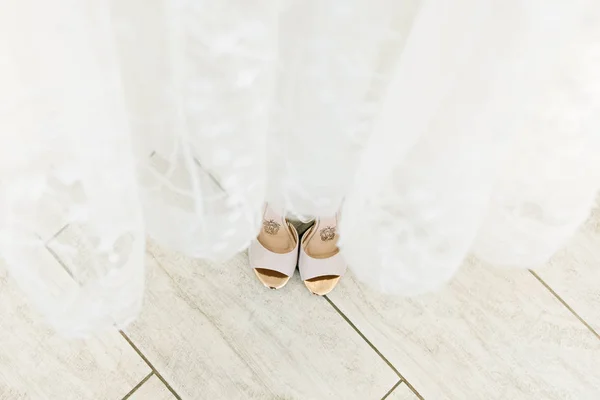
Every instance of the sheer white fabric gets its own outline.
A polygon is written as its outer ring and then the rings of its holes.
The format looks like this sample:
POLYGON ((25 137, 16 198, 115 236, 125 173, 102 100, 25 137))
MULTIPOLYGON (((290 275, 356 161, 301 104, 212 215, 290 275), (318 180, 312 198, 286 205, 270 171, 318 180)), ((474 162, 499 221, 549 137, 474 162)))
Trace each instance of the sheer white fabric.
POLYGON ((223 260, 246 248, 258 230, 261 205, 266 200, 299 215, 330 215, 342 207, 341 248, 357 278, 388 293, 407 295, 434 289, 450 279, 469 252, 497 265, 528 267, 545 262, 588 216, 600 183, 600 3, 595 1, 437 0, 252 1, 126 0, 100 2, 75 0, 7 0, 0 15, 0 253, 15 280, 58 330, 75 335, 129 322, 139 312, 144 286, 144 242, 147 235, 190 256, 223 260), (49 251, 63 265, 41 261, 49 251))

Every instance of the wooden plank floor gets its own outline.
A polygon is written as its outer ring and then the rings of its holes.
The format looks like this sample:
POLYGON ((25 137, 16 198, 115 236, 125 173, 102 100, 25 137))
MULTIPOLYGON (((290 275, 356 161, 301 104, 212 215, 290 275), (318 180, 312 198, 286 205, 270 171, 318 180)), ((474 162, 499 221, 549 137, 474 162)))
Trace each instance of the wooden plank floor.
POLYGON ((394 388, 385 399, 390 400, 418 400, 417 396, 406 384, 401 382, 398 386, 394 387, 394 388))
POLYGON ((176 398, 157 376, 153 373, 150 374, 148 380, 142 382, 142 383, 139 387, 135 387, 128 398, 130 400, 175 400, 176 398))
MULTIPOLYGON (((594 400, 600 398, 600 256, 600 214, 596 214, 548 265, 533 271, 495 269, 469 258, 452 283, 438 293, 408 299, 384 296, 362 286, 349 273, 332 294, 325 299, 310 295, 296 275, 282 291, 263 289, 248 266, 246 253, 220 264, 189 259, 149 242, 147 261, 147 292, 141 316, 123 332, 113 332, 83 340, 66 340, 54 334, 30 306, 5 271, 0 266, 0 399, 155 400, 190 399, 383 399, 393 400, 488 399, 553 399, 594 400)), ((61 230, 60 235, 68 235, 69 230, 61 230)))
POLYGON ((43 400, 47 399, 76 400, 88 399, 101 400, 121 399, 138 382, 151 371, 121 336, 118 332, 110 332, 83 340, 79 339, 67 339, 58 335, 46 325, 44 320, 31 306, 1 266, 0 269, 0 400, 18 400, 22 399, 43 400))
POLYGON ((577 235, 573 237, 565 248, 556 254, 548 265, 535 271, 542 282, 560 298, 562 302, 581 318, 596 334, 600 333, 600 209, 596 209, 592 217, 582 228, 577 235))
POLYGON ((271 291, 261 286, 248 266, 246 254, 241 254, 224 265, 192 260, 150 245, 148 292, 145 311, 126 333, 178 394, 183 398, 265 399, 274 398, 364 399, 374 395, 378 399, 399 379, 396 374, 345 321, 325 299, 310 295, 297 278, 281 291, 271 291))

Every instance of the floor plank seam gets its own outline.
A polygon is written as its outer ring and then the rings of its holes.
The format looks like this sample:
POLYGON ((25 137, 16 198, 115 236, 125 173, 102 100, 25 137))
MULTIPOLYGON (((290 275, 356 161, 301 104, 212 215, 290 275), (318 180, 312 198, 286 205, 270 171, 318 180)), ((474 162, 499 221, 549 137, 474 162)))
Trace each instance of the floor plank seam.
POLYGON ((566 308, 585 326, 588 330, 600 340, 600 334, 594 330, 594 328, 585 321, 567 302, 563 299, 534 271, 530 269, 529 271, 548 291, 566 308))
POLYGON ((63 269, 69 276, 72 280, 78 284, 79 284, 76 279, 72 272, 54 250, 46 245, 45 248, 49 253, 63 269))
POLYGON ((173 395, 177 400, 183 400, 179 395, 172 387, 156 369, 153 365, 148 359, 139 349, 133 342, 123 331, 119 330, 119 332, 121 335, 133 349, 148 366, 156 376, 166 387, 173 395))
POLYGON ((425 400, 420 394, 409 382, 381 352, 377 348, 356 326, 335 304, 328 296, 323 296, 327 301, 334 309, 355 331, 377 354, 396 374, 400 379, 400 381, 405 383, 409 388, 420 400, 425 400))
POLYGON ((388 392, 383 396, 381 400, 384 400, 389 397, 392 393, 403 381, 402 379, 399 379, 398 382, 396 382, 388 392))
POLYGON ((154 375, 154 371, 152 371, 147 375, 126 394, 122 399, 122 400, 126 400, 132 396, 144 383, 154 375))
POLYGON ((70 224, 68 223, 62 227, 48 239, 45 242, 46 246, 53 240, 55 239, 68 228, 70 224))

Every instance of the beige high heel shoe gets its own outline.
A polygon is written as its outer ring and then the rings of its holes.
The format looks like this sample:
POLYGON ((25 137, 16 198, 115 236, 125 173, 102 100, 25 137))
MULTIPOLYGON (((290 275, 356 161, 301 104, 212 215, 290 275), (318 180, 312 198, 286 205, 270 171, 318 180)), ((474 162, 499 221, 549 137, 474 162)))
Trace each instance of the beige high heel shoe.
POLYGON ((338 219, 336 215, 336 217, 316 219, 315 223, 304 235, 301 242, 299 260, 298 264, 301 277, 307 287, 313 294, 320 295, 326 295, 335 287, 347 269, 346 263, 339 251, 337 244, 339 236, 337 232, 338 219))
POLYGON ((294 272, 297 264, 299 239, 295 227, 288 222, 285 217, 266 205, 264 210, 261 230, 257 238, 252 242, 249 249, 249 258, 250 264, 260 282, 265 286, 272 289, 279 289, 285 286, 294 272))

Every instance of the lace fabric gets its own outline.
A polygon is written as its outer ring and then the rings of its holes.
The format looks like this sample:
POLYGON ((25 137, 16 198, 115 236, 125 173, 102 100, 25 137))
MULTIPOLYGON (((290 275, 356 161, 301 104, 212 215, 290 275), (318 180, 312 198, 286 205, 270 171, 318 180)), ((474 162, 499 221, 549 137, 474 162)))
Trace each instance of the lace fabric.
POLYGON ((150 237, 189 256, 223 260, 246 248, 258 229, 264 200, 300 216, 332 215, 342 207, 341 249, 357 278, 389 293, 404 295, 433 290, 451 278, 469 252, 497 265, 528 267, 545 262, 586 219, 600 185, 600 75, 600 5, 595 2, 470 0, 466 2, 367 0, 330 2, 286 0, 209 2, 153 0, 89 1, 58 0, 49 4, 32 0, 9 0, 0 17, 0 252, 12 277, 61 333, 79 335, 131 321, 139 311, 144 287, 145 237, 150 237))

